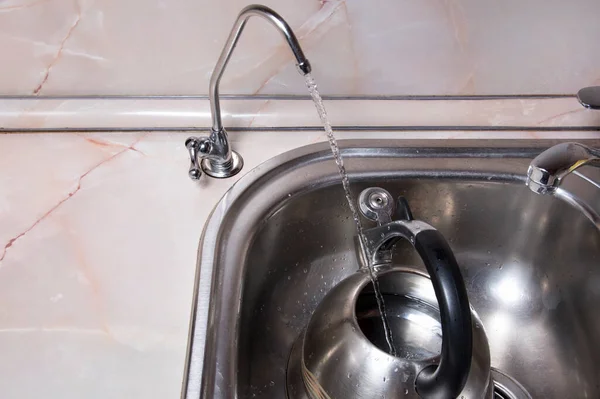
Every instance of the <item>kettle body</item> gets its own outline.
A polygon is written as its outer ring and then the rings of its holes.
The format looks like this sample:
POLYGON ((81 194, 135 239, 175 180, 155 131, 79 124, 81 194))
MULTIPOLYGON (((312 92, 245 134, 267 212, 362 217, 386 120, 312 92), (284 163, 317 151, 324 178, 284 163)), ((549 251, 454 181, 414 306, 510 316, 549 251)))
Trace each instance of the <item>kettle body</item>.
MULTIPOLYGON (((331 290, 316 309, 306 329, 294 345, 289 361, 287 377, 288 399, 421 398, 416 387, 417 376, 428 367, 435 367, 439 362, 442 333, 436 296, 429 276, 416 270, 400 267, 386 267, 376 269, 375 276, 386 307, 386 313, 393 349, 389 345, 373 290, 373 284, 368 272, 362 270, 348 277, 331 290)), ((490 375, 490 353, 485 331, 476 313, 471 309, 472 331, 473 335, 470 368, 463 389, 457 397, 464 399, 491 399, 493 395, 493 385, 490 375)))

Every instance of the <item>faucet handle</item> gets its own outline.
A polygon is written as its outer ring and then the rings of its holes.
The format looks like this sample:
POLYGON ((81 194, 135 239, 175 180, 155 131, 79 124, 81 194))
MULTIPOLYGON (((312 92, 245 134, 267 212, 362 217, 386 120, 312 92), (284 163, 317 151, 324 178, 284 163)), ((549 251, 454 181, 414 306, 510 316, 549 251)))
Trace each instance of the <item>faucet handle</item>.
POLYGON ((591 109, 600 110, 600 86, 594 86, 588 87, 582 89, 578 91, 577 97, 580 103, 585 107, 591 109))
POLYGON ((190 158, 190 167, 188 173, 189 177, 193 180, 199 180, 202 174, 202 171, 198 159, 198 155, 200 148, 203 144, 204 140, 197 137, 190 137, 186 140, 185 145, 188 150, 190 158))

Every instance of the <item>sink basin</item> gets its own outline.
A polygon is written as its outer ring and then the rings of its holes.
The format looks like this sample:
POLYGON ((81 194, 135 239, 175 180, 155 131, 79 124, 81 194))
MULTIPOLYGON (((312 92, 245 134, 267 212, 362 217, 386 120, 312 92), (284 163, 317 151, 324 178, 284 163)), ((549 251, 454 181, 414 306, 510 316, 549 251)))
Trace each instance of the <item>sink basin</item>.
MULTIPOLYGON (((364 188, 377 186, 408 199, 415 217, 436 227, 447 239, 461 267, 472 306, 480 316, 488 336, 493 367, 516 380, 535 398, 600 398, 600 317, 596 306, 600 301, 600 233, 581 213, 557 199, 533 194, 525 185, 525 173, 531 159, 557 141, 493 142, 463 142, 448 148, 448 143, 362 140, 342 142, 342 150, 355 198, 364 188)), ((331 288, 358 269, 355 251, 355 228, 328 146, 320 144, 297 149, 273 159, 250 171, 223 197, 206 224, 199 251, 195 306, 193 312, 187 367, 183 391, 183 398, 283 398, 286 394, 286 369, 293 343, 305 327, 314 309, 331 288)), ((592 203, 600 204, 600 191, 573 175, 562 185, 592 203)), ((424 271, 424 266, 409 245, 399 244, 395 249, 394 263, 424 271)), ((590 169, 584 173, 600 181, 599 170, 590 169)), ((599 142, 587 141, 587 145, 598 146, 599 142)))

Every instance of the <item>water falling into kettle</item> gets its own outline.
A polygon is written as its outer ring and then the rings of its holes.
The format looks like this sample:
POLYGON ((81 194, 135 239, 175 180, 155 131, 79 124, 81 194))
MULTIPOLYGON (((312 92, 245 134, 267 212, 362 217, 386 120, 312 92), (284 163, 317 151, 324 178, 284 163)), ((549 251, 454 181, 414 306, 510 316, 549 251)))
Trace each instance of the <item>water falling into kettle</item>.
MULTIPOLYGON (((305 77, 306 84, 326 133, 328 140, 334 159, 339 171, 346 200, 354 220, 359 238, 363 244, 361 247, 366 248, 362 225, 360 219, 353 197, 350 191, 349 179, 344 164, 333 130, 316 83, 312 76, 309 72, 305 77)), ((373 271, 373 267, 371 263, 372 257, 367 252, 366 257, 368 261, 367 270, 373 286, 379 312, 380 313, 386 340, 389 348, 389 353, 396 357, 396 351, 393 340, 392 332, 386 316, 384 300, 380 290, 378 281, 373 271)))

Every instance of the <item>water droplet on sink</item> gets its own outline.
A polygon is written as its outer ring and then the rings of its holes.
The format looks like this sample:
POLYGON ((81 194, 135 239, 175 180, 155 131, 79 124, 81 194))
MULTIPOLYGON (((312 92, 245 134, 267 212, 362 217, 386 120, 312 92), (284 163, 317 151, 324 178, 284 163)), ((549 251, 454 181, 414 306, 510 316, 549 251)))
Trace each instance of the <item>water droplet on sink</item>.
POLYGON ((408 389, 405 389, 404 392, 405 395, 408 395, 409 392, 408 389))
POLYGON ((352 373, 348 373, 347 376, 348 379, 350 379, 352 375, 350 374, 352 373))
POLYGON ((305 267, 303 270, 303 274, 304 272, 306 274, 308 271, 305 267))

